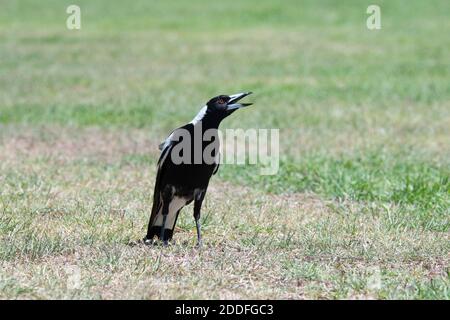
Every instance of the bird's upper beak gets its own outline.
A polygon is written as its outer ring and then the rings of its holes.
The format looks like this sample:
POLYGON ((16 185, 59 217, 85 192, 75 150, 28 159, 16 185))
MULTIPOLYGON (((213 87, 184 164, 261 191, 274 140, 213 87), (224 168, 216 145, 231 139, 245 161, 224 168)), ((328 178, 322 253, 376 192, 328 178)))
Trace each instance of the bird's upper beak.
POLYGON ((227 104, 227 110, 234 110, 252 105, 252 103, 237 103, 238 101, 247 96, 253 93, 251 92, 247 92, 245 93, 241 93, 235 94, 230 96, 230 99, 227 104))

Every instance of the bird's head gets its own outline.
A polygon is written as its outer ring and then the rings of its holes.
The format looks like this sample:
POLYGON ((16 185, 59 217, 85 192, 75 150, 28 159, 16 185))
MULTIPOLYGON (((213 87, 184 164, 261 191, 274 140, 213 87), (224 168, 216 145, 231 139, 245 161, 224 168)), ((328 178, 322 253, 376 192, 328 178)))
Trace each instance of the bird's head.
POLYGON ((247 92, 245 93, 240 93, 229 96, 227 95, 220 95, 215 97, 208 101, 206 105, 208 110, 208 112, 215 113, 219 115, 223 115, 225 117, 231 114, 238 109, 246 107, 252 105, 252 103, 238 103, 241 99, 253 93, 251 92, 247 92))

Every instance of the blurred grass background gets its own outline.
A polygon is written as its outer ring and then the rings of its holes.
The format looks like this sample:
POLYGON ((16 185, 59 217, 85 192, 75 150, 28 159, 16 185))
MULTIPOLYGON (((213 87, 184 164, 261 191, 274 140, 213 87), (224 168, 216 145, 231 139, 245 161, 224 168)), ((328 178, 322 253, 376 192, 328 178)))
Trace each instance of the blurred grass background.
POLYGON ((450 66, 449 60, 450 40, 448 36, 450 4, 446 1, 387 1, 378 3, 382 8, 382 30, 370 31, 365 27, 367 1, 295 1, 279 4, 273 1, 243 1, 232 5, 203 1, 181 2, 169 4, 156 1, 135 1, 128 6, 108 1, 78 1, 82 11, 82 30, 73 32, 65 28, 65 9, 71 1, 3 1, 0 16, 1 67, 0 123, 6 124, 121 127, 145 128, 161 139, 173 128, 190 120, 208 98, 217 94, 253 90, 255 107, 227 120, 224 126, 246 128, 281 128, 282 162, 280 175, 263 178, 250 168, 227 167, 222 174, 228 179, 259 186, 273 192, 314 190, 328 196, 349 197, 358 200, 379 200, 433 204, 438 200, 437 211, 447 216, 449 186, 450 66))
MULTIPOLYGON (((109 1, 75 1, 81 8, 82 30, 66 30, 66 9, 73 1, 0 0, 0 139, 4 142, 21 130, 46 139, 40 128, 75 132, 97 128, 101 130, 123 132, 143 132, 156 141, 162 139, 174 128, 189 121, 209 98, 218 94, 252 90, 254 106, 224 121, 223 128, 280 128, 281 157, 280 174, 266 177, 257 175, 258 168, 247 166, 221 166, 219 178, 271 194, 314 192, 324 199, 362 203, 376 206, 397 217, 394 224, 409 229, 435 232, 448 238, 450 197, 450 36, 450 1, 377 1, 382 13, 382 30, 371 31, 366 28, 366 7, 374 1, 273 1, 265 0, 228 3, 202 0, 169 2, 136 0, 131 2, 109 1)), ((12 187, 33 182, 10 167, 3 167, 3 182, 12 187)), ((130 155, 126 160, 146 167, 156 161, 156 155, 130 155)), ((448 253, 448 244, 441 248, 448 253)))

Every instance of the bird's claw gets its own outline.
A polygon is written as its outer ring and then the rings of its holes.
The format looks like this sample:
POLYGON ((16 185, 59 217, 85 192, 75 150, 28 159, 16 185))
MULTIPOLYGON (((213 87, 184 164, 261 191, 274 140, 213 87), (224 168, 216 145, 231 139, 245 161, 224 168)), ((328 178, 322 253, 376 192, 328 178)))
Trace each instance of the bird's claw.
POLYGON ((152 239, 150 239, 144 238, 143 241, 144 244, 149 246, 154 244, 154 240, 152 239))
POLYGON ((198 241, 195 247, 197 249, 202 249, 203 245, 202 241, 198 241))
POLYGON ((152 246, 159 246, 160 244, 164 247, 168 247, 170 244, 168 240, 163 241, 159 241, 157 240, 144 238, 142 241, 145 245, 152 246))

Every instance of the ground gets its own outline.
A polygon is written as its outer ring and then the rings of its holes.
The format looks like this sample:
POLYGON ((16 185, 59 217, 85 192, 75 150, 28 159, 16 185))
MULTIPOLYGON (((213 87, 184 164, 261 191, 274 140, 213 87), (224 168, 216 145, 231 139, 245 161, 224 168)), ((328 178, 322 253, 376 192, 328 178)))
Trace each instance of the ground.
POLYGON ((126 5, 118 1, 77 1, 82 11, 82 30, 67 31, 65 9, 72 1, 3 1, 0 19, 0 298, 201 298, 450 299, 450 182, 450 67, 448 57, 450 39, 444 30, 450 30, 449 1, 378 1, 382 12, 382 30, 370 31, 365 27, 367 1, 283 1, 244 1, 231 5, 203 0, 178 3, 138 1, 126 5), (135 242, 144 236, 150 211, 159 144, 173 128, 190 121, 207 99, 221 93, 233 93, 245 90, 255 91, 251 99, 255 105, 226 119, 223 128, 280 128, 280 171, 274 176, 260 176, 257 166, 223 165, 211 183, 202 215, 204 248, 195 249, 195 225, 191 207, 184 208, 174 236, 175 243, 167 248, 145 246, 135 242))

